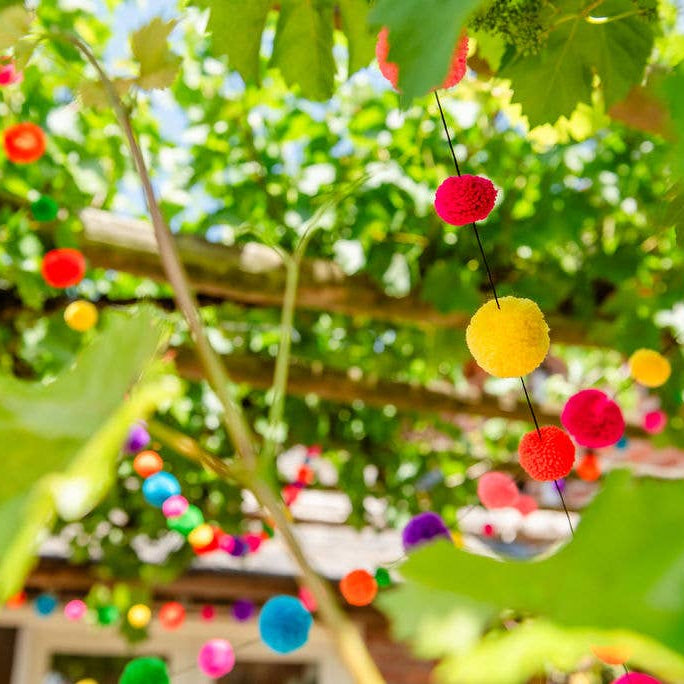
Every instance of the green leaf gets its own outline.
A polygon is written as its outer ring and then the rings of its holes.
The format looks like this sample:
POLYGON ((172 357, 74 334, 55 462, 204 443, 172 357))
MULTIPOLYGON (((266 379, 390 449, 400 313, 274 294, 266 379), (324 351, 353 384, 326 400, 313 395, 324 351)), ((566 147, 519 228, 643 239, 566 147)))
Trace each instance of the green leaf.
POLYGON ((0 11, 0 50, 6 50, 12 47, 22 38, 28 33, 31 21, 31 14, 20 4, 15 4, 0 11))
POLYGON ((209 0, 208 4, 211 9, 208 27, 212 34, 212 46, 214 54, 227 55, 230 67, 238 72, 246 82, 259 82, 259 61, 261 38, 269 10, 273 4, 273 0, 251 0, 247 3, 242 0, 209 0))
POLYGON ((326 100, 332 96, 334 84, 335 64, 332 51, 333 41, 333 6, 331 0, 283 0, 276 30, 271 65, 279 68, 287 84, 300 86, 302 96, 315 100, 326 100))
POLYGON ((469 598, 495 610, 512 609, 519 613, 545 616, 565 626, 631 630, 663 642, 667 646, 680 651, 684 648, 684 540, 672 534, 681 519, 681 483, 632 478, 626 471, 616 471, 606 479, 604 489, 585 512, 572 542, 550 558, 529 562, 504 562, 470 554, 443 542, 417 550, 401 568, 402 575, 423 586, 469 598), (653 544, 654 539, 668 539, 669 543, 653 544))
POLYGON ((684 177, 684 65, 680 65, 662 82, 661 89, 666 101, 669 106, 670 118, 676 140, 673 151, 672 160, 678 176, 680 178, 684 177))
MULTIPOLYGON (((77 93, 78 100, 84 106, 99 109, 104 109, 110 107, 109 97, 103 84, 99 81, 83 81, 79 87, 77 93)), ((120 97, 124 96, 129 92, 131 87, 136 81, 136 79, 126 78, 116 78, 111 80, 115 89, 120 97)))
POLYGON ((28 64, 38 44, 38 39, 31 37, 27 37, 21 39, 15 43, 13 53, 15 66, 18 71, 24 70, 28 64))
POLYGON ((368 65, 374 57, 377 32, 371 31, 368 25, 369 6, 367 0, 339 0, 339 6, 342 22, 342 29, 348 39, 349 59, 349 75, 368 65))
POLYGON ((131 39, 132 52, 140 67, 140 72, 136 83, 143 89, 162 89, 168 87, 174 82, 181 63, 181 57, 172 53, 169 48, 168 41, 168 36, 175 26, 175 20, 166 22, 157 16, 149 23, 132 34, 131 39))
POLYGON ((393 0, 379 0, 370 14, 370 21, 379 27, 388 27, 390 48, 388 60, 399 65, 399 86, 406 99, 422 95, 441 84, 447 75, 453 53, 463 27, 472 12, 482 4, 481 0, 407 0, 400 2, 393 0))
POLYGON ((144 308, 134 315, 109 313, 103 331, 82 352, 73 367, 65 371, 49 384, 22 381, 12 377, 0 377, 0 438, 5 446, 4 476, 0 481, 0 547, 3 551, 0 561, 0 604, 20 589, 39 546, 59 513, 64 519, 77 519, 86 514, 104 495, 115 479, 114 465, 130 425, 147 414, 162 401, 177 394, 180 387, 175 377, 147 370, 160 346, 163 333, 151 308, 144 308))
POLYGON ((513 101, 520 103, 531 127, 547 123, 553 123, 561 116, 569 117, 580 102, 590 104, 595 74, 600 77, 606 108, 627 96, 632 86, 641 81, 653 43, 652 29, 646 21, 634 15, 614 20, 610 19, 634 10, 632 0, 606 0, 595 12, 601 16, 584 17, 581 13, 586 3, 581 0, 568 0, 563 8, 563 13, 574 14, 576 18, 561 23, 551 31, 544 47, 539 53, 518 57, 512 60, 499 72, 499 76, 510 79, 514 93, 513 101))

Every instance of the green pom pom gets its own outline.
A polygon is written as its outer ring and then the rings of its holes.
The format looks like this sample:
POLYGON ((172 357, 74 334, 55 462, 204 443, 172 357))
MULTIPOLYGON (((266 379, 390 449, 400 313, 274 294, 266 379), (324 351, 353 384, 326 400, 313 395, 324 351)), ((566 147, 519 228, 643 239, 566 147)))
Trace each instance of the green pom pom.
POLYGON ((384 568, 380 567, 377 568, 374 576, 378 586, 381 587, 387 587, 391 585, 391 579, 388 570, 384 568))
POLYGON ((40 198, 31 204, 31 211, 35 220, 43 222, 51 221, 55 219, 59 209, 58 205, 53 199, 48 196, 41 196, 40 198))
POLYGON ((118 684, 170 684, 170 680, 166 664, 160 658, 146 657, 142 657, 131 661, 126 665, 118 684))
POLYGON ((175 518, 167 518, 167 524, 170 529, 176 531, 185 536, 189 535, 191 531, 204 522, 204 518, 200 509, 193 505, 190 505, 184 514, 175 518))
POLYGON ((105 605, 97 608, 97 619, 99 624, 103 626, 108 626, 113 624, 119 620, 120 614, 118 608, 113 605, 105 605))

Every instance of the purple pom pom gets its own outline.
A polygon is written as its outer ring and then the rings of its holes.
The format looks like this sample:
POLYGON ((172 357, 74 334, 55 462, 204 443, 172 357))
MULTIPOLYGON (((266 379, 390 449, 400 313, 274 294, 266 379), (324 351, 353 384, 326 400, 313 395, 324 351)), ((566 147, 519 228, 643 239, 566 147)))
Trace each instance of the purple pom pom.
POLYGON ((130 428, 125 447, 126 451, 130 453, 135 453, 145 448, 150 442, 150 436, 144 423, 140 422, 135 424, 130 428))
POLYGON ((234 536, 234 544, 232 548, 229 552, 232 556, 236 557, 240 557, 248 554, 249 548, 247 544, 243 538, 239 536, 234 536))
POLYGON ((409 521, 402 533, 402 538, 404 550, 408 552, 415 547, 436 539, 442 538, 451 541, 451 534, 440 516, 433 512, 428 511, 417 515, 409 521))
POLYGON ((235 619, 240 622, 244 622, 250 619, 255 614, 255 606, 250 600, 237 600, 232 607, 232 614, 235 619))

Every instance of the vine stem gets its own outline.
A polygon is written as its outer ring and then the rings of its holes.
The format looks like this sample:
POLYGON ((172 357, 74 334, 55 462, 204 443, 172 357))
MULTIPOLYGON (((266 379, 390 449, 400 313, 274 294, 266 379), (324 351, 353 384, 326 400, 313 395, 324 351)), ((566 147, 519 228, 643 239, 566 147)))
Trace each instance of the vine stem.
POLYGON ((149 421, 148 425, 151 435, 181 455, 206 467, 224 480, 235 481, 249 488, 273 521, 290 553, 299 567, 303 584, 313 593, 324 621, 330 627, 338 652, 358 684, 384 684, 384 680, 368 651, 357 629, 340 608, 327 582, 312 568, 292 530, 285 507, 272 490, 257 474, 236 469, 234 464, 227 463, 202 449, 196 441, 171 427, 157 421, 149 421))
MULTIPOLYGON (((321 615, 331 631, 340 656, 358 684, 384 684, 384 680, 357 629, 341 609, 329 587, 310 565, 291 528, 282 503, 265 481, 258 477, 258 465, 253 436, 240 407, 229 392, 229 379, 220 359, 211 346, 200 317, 198 306, 173 238, 160 210, 141 148, 134 133, 129 114, 107 74, 88 45, 76 35, 53 30, 52 35, 67 41, 77 48, 96 71, 104 87, 126 139, 144 194, 154 229, 162 263, 179 308, 187 322, 205 375, 224 408, 224 421, 243 467, 242 471, 235 470, 219 459, 196 449, 194 456, 202 455, 200 461, 222 478, 235 479, 236 474, 273 518, 291 555, 297 563, 304 581, 317 600, 321 615)), ((183 444, 176 439, 178 452, 190 457, 188 437, 183 444)), ((284 387, 287 380, 287 355, 285 359, 285 371, 281 370, 276 380, 284 387)), ((294 277, 291 287, 296 294, 297 281, 294 277)), ((290 317, 294 315, 294 293, 290 317)))

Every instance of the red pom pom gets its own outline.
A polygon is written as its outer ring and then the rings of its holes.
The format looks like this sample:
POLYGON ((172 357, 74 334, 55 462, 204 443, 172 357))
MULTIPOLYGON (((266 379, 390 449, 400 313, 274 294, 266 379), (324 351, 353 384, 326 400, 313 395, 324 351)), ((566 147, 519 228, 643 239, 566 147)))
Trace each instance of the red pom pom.
POLYGON ((575 448, 569 436, 560 428, 553 426, 545 426, 540 428, 541 437, 537 430, 526 433, 522 438, 518 448, 521 466, 534 480, 547 481, 555 480, 566 476, 572 468, 574 462, 575 448))
POLYGON ((643 420, 643 424, 644 430, 650 434, 659 434, 664 430, 667 424, 667 414, 661 410, 655 410, 657 411, 652 411, 645 414, 643 420))
POLYGON ((437 190, 434 203, 437 214, 447 223, 458 226, 466 225, 486 218, 493 209, 497 194, 497 190, 488 178, 467 174, 460 176, 452 176, 443 181, 437 190))
POLYGON ((514 507, 519 498, 519 492, 514 480, 510 475, 495 471, 483 474, 478 481, 477 494, 485 508, 492 509, 506 507, 514 507))
POLYGON ((482 535, 488 538, 493 538, 495 534, 495 530, 492 524, 484 524, 482 530, 482 535))
POLYGON ((578 444, 590 448, 598 448, 610 446, 618 442, 624 433, 625 423, 619 406, 602 391, 595 389, 587 389, 579 392, 568 399, 561 415, 561 422, 578 444))
POLYGON ((57 288, 66 288, 78 284, 84 276, 86 269, 86 264, 84 256, 78 250, 70 248, 52 249, 44 255, 41 270, 44 279, 48 285, 57 288))
POLYGON ((590 482, 598 480, 601 475, 601 471, 598 459, 594 453, 587 453, 576 467, 576 472, 580 479, 590 482))
MULTIPOLYGON (((446 78, 439 87, 444 89, 453 87, 461 81, 465 75, 467 67, 466 61, 468 50, 468 37, 464 34, 460 38, 455 48, 446 78)), ((398 89, 399 73, 399 68, 397 64, 388 61, 388 57, 390 48, 388 37, 389 37, 389 30, 385 27, 380 31, 376 44, 376 56, 380 70, 384 77, 392 84, 395 89, 398 89)))
POLYGON ((38 160, 44 153, 46 149, 46 138, 44 133, 40 127, 30 122, 25 122, 8 127, 4 132, 4 147, 8 158, 13 162, 19 164, 27 164, 38 160))
POLYGON ((538 505, 535 499, 528 495, 520 495, 520 496, 514 507, 523 515, 527 515, 537 510, 538 510, 538 505))
POLYGON ((289 484, 282 488, 282 495, 285 505, 289 506, 295 503, 301 492, 301 488, 293 484, 289 484))

